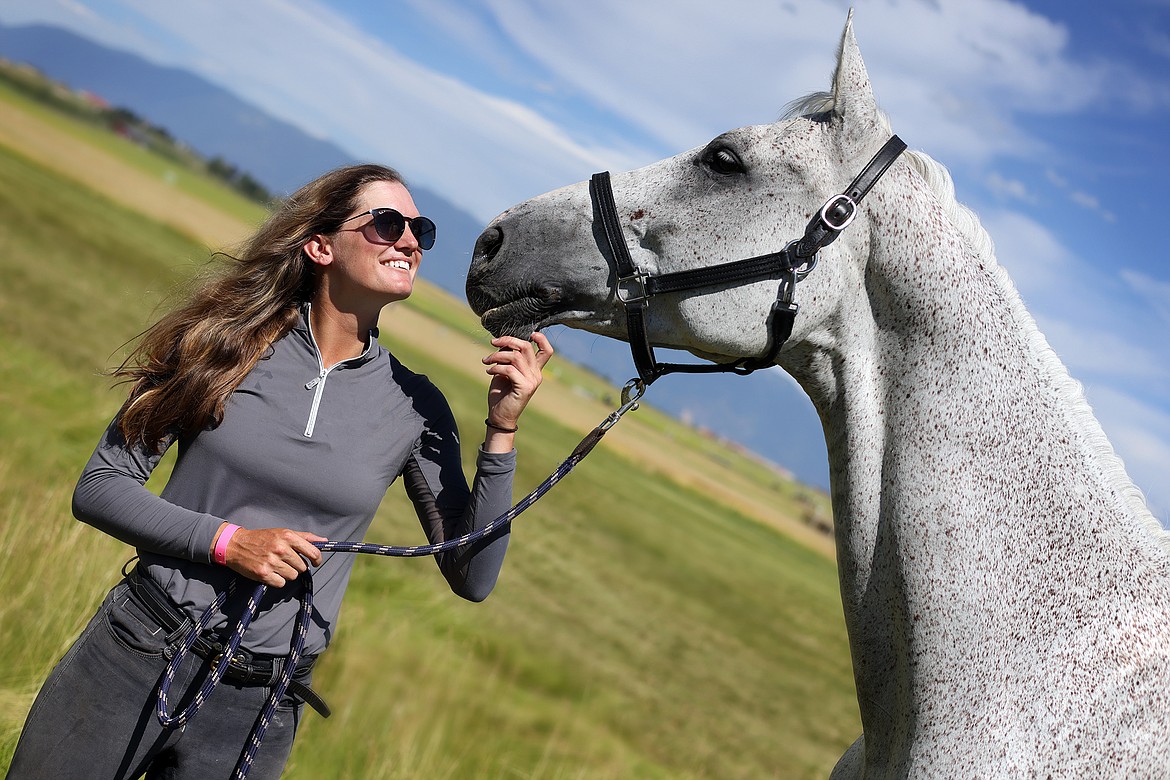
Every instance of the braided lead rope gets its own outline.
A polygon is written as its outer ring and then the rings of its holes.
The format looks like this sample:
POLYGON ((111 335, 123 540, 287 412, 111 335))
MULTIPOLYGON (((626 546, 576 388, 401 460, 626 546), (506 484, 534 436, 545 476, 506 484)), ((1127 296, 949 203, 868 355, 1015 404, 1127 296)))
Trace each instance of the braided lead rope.
MULTIPOLYGON (((647 386, 639 379, 633 379, 622 390, 622 405, 582 439, 575 449, 540 485, 511 508, 476 531, 445 542, 416 546, 397 546, 338 541, 313 542, 323 552, 378 555, 392 557, 418 557, 437 554, 472 543, 509 524, 542 497, 588 455, 609 429, 627 412, 638 408, 638 401, 647 386)), ((239 621, 221 655, 213 660, 213 669, 187 707, 173 715, 168 714, 170 688, 183 661, 216 612, 221 609, 235 591, 238 580, 233 580, 220 592, 191 629, 170 659, 158 687, 155 713, 164 729, 182 728, 195 716, 225 674, 259 608, 268 586, 262 583, 256 586, 239 621)), ((284 660, 280 674, 245 744, 231 780, 245 780, 280 699, 284 696, 303 652, 312 611, 313 595, 312 573, 307 570, 297 578, 302 586, 299 610, 288 655, 284 660)))
MULTIPOLYGON (((313 582, 311 573, 307 571, 300 575, 299 580, 304 587, 300 601, 300 608, 295 625, 290 650, 276 683, 269 695, 262 711, 254 725, 233 771, 232 780, 244 780, 250 770, 279 702, 283 697, 292 679, 293 674, 299 662, 307 636, 313 601, 313 582)), ((258 591, 267 586, 259 586, 258 591)))

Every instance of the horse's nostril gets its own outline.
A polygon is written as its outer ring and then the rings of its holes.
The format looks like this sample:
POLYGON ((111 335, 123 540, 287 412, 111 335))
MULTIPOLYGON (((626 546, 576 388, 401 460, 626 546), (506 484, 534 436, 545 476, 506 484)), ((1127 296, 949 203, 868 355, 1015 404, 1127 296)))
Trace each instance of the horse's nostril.
POLYGON ((494 305, 494 297, 489 279, 492 275, 490 268, 491 261, 498 253, 503 244, 503 232, 495 226, 489 226, 479 236, 474 247, 473 256, 466 278, 465 291, 469 303, 474 312, 481 315, 494 305))
POLYGON ((503 233, 498 227, 490 226, 483 231, 477 240, 474 248, 473 263, 488 262, 496 255, 503 243, 503 233))

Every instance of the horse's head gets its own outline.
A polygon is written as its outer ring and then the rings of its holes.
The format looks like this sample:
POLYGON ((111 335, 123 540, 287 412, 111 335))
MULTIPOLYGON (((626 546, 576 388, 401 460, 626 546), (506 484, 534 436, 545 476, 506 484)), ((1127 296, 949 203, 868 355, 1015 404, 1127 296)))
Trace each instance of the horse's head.
MULTIPOLYGON (((803 235, 812 216, 831 195, 841 192, 888 137, 888 127, 878 111, 851 27, 847 22, 831 91, 802 101, 796 116, 773 124, 744 127, 720 135, 705 146, 611 179, 617 218, 634 266, 641 272, 657 276, 776 252, 803 235)), ((469 302, 489 331, 522 335, 549 324, 560 323, 625 340, 627 312, 619 296, 617 267, 588 183, 578 183, 521 203, 497 217, 479 238, 466 282, 469 302)), ((745 283, 716 282, 701 289, 656 297, 646 311, 646 333, 651 344, 680 348, 720 362, 765 353, 772 338, 768 323, 781 278, 775 275, 745 283)), ((793 343, 810 338, 848 295, 860 293, 869 233, 864 207, 853 225, 825 250, 819 266, 800 285, 793 343)))

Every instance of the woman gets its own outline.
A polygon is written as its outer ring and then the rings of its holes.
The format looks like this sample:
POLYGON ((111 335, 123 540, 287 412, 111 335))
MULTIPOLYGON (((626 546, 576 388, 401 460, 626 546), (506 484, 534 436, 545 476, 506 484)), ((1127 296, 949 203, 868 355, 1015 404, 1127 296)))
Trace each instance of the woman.
MULTIPOLYGON (((73 498, 76 517, 138 548, 139 564, 110 593, 94 618, 45 683, 30 712, 10 769, 9 778, 227 777, 289 649, 298 589, 284 587, 313 566, 315 612, 302 661, 251 768, 250 778, 278 777, 288 756, 304 701, 319 704, 309 686, 313 658, 329 644, 354 555, 323 554, 312 542, 362 539, 388 485, 400 476, 432 544, 480 528, 510 507, 516 425, 553 351, 546 337, 493 339, 497 351, 483 359, 490 377, 485 433, 471 489, 463 476, 456 423, 443 396, 425 377, 410 372, 375 340, 381 308, 409 296, 424 252, 434 244, 435 225, 421 215, 396 171, 366 164, 332 171, 295 192, 254 235, 239 260, 199 287, 187 303, 149 328, 130 357, 115 373, 133 382, 128 400, 110 425, 82 474, 73 498), (193 621, 238 574, 271 586, 230 673, 184 729, 163 730, 153 713, 161 670, 193 621), (180 451, 171 478, 159 497, 142 487, 165 450, 176 442, 180 451)), ((495 585, 508 542, 507 529, 437 559, 454 593, 474 601, 483 600, 495 585)), ((236 622, 243 605, 229 602, 194 650, 209 659, 236 622)), ((208 661, 188 661, 171 689, 172 709, 207 676, 208 661)))

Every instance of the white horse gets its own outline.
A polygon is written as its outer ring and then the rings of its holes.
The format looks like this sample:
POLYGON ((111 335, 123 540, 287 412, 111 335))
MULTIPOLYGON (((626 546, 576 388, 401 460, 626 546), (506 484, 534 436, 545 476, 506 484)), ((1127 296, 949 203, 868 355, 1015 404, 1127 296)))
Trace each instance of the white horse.
MULTIPOLYGON (((864 733, 839 761, 832 777, 987 777, 1170 778, 1170 544, 1109 444, 1079 389, 1035 326, 974 215, 956 202, 948 172, 922 153, 905 153, 881 177, 838 240, 820 251, 819 264, 794 286, 798 310, 791 335, 774 361, 800 382, 820 414, 828 446, 840 581, 864 733)), ((704 147, 612 179, 619 226, 635 267, 652 276, 776 251, 803 234, 816 209, 854 177, 891 133, 878 108, 849 22, 845 27, 831 92, 806 99, 790 119, 726 132, 704 147)), ((638 294, 637 281, 616 281, 615 259, 584 183, 524 202, 499 216, 481 236, 468 278, 468 298, 488 329, 521 333, 556 322, 625 340, 628 310, 621 300, 638 294)), ((723 363, 767 353, 776 336, 768 324, 778 285, 776 277, 657 296, 643 313, 648 340, 723 363)))

